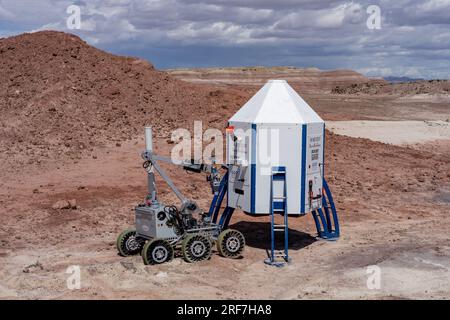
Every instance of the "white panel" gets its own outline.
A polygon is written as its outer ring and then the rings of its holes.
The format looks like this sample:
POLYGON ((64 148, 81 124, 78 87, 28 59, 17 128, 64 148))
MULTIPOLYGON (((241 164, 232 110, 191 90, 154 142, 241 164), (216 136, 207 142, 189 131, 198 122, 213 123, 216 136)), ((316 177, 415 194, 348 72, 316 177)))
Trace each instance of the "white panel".
MULTIPOLYGON (((262 214, 270 213, 270 184, 271 166, 277 167, 282 166, 286 167, 286 176, 288 207, 288 214, 300 214, 300 178, 301 174, 300 170, 301 158, 301 125, 258 125, 257 133, 257 146, 259 159, 256 171, 256 208, 255 213, 262 214), (274 159, 273 154, 271 154, 271 162, 261 161, 264 156, 264 151, 261 155, 260 149, 264 148, 265 142, 262 138, 265 134, 260 134, 265 131, 269 131, 269 129, 278 131, 278 136, 276 140, 269 140, 273 151, 278 151, 278 159, 274 159)), ((278 193, 281 191, 274 191, 278 193)))
POLYGON ((230 126, 234 126, 234 134, 227 133, 226 142, 227 140, 227 164, 229 165, 228 198, 228 206, 250 212, 251 188, 250 189, 251 173, 251 125, 246 123, 233 123, 229 122, 230 126))
POLYGON ((306 198, 305 207, 305 212, 309 212, 318 208, 322 207, 322 199, 318 197, 322 195, 323 173, 323 169, 324 133, 324 123, 311 123, 307 125, 307 140, 306 169, 306 175, 307 179, 305 184, 306 188, 305 193, 306 198), (309 187, 311 183, 312 188, 309 187))

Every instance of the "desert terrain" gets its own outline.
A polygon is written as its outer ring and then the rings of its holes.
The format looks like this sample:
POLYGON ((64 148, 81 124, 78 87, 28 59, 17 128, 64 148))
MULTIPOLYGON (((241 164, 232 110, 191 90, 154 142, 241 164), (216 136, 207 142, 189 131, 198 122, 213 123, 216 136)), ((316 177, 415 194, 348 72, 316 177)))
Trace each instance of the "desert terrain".
MULTIPOLYGON (((367 299, 450 299, 450 239, 447 225, 450 221, 450 97, 448 81, 390 84, 381 79, 370 79, 351 70, 322 71, 315 69, 245 67, 229 69, 189 69, 160 71, 143 59, 116 56, 91 47, 76 36, 58 32, 38 32, 0 40, 0 299, 367 299), (213 254, 210 260, 191 265, 178 257, 170 263, 145 267, 140 256, 120 257, 115 247, 116 236, 134 223, 133 207, 146 196, 146 176, 139 153, 144 149, 143 126, 154 126, 156 152, 169 157, 173 145, 169 134, 176 128, 193 129, 193 120, 203 121, 203 128, 224 128, 228 119, 270 78, 285 78, 327 123, 326 150, 326 177, 334 196, 340 218, 341 236, 338 241, 329 242, 318 239, 311 215, 290 219, 290 253, 294 262, 280 269, 263 264, 269 244, 269 217, 252 218, 236 211, 230 226, 244 232, 247 243, 242 259, 232 260, 213 254), (76 265, 81 269, 81 289, 71 290, 67 286, 67 268, 76 265), (381 271, 381 288, 367 288, 367 266, 377 265, 381 271)), ((207 211, 212 196, 203 175, 188 175, 178 168, 164 166, 182 192, 189 195, 207 211)), ((167 203, 177 203, 177 199, 162 181, 157 179, 160 196, 167 203)))

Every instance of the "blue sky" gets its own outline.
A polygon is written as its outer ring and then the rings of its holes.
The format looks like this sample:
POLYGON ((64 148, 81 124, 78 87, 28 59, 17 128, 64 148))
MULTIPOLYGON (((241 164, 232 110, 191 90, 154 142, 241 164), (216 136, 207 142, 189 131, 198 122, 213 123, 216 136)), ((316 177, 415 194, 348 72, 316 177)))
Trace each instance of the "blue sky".
POLYGON ((450 0, 405 0, 389 1, 385 0, 353 1, 319 0, 202 0, 93 0, 89 1, 41 0, 0 0, 0 38, 21 33, 51 29, 75 33, 92 45, 118 54, 138 56, 148 59, 158 68, 225 66, 279 66, 317 67, 321 69, 349 68, 371 76, 402 76, 432 78, 450 78, 450 0), (80 29, 67 29, 67 7, 77 4, 81 13, 80 29), (367 21, 374 22, 373 10, 367 10, 372 5, 378 6, 380 13, 380 29, 368 28, 367 21))

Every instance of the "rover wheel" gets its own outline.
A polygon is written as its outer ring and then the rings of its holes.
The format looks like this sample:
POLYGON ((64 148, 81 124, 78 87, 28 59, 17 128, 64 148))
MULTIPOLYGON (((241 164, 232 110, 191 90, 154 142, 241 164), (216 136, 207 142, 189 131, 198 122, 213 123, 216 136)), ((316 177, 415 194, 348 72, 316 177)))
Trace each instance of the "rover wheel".
POLYGON ((244 249, 245 245, 245 239, 242 233, 236 230, 232 229, 228 229, 221 232, 218 238, 217 243, 217 248, 220 254, 221 255, 228 258, 235 258, 239 257, 244 249))
POLYGON ((116 246, 121 256, 128 256, 138 254, 141 250, 143 245, 143 241, 137 238, 136 235, 136 231, 131 229, 129 229, 124 231, 119 235, 117 239, 116 246))
POLYGON ((169 242, 165 240, 160 239, 156 239, 147 242, 144 246, 141 253, 144 263, 144 264, 148 265, 161 264, 165 262, 168 262, 172 260, 174 256, 174 252, 173 248, 169 242))
POLYGON ((183 240, 182 247, 182 252, 184 259, 188 262, 196 262, 205 260, 209 258, 211 254, 211 244, 210 240, 206 236, 197 234, 189 235, 183 240))

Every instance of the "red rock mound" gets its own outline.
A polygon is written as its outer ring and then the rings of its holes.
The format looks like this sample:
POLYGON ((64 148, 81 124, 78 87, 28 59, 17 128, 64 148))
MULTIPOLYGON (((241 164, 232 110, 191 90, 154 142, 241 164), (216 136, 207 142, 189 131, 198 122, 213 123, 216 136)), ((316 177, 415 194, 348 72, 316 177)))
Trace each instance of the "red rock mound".
MULTIPOLYGON (((149 124, 155 126, 157 135, 168 136, 170 130, 180 126, 189 127, 192 120, 214 121, 214 111, 220 108, 241 105, 245 98, 241 99, 237 91, 232 94, 212 88, 190 84, 172 78, 167 73, 156 70, 149 62, 131 57, 116 56, 94 48, 74 35, 51 31, 46 31, 21 35, 0 40, 0 109, 2 116, 0 120, 0 151, 15 154, 25 154, 31 163, 35 154, 44 157, 65 154, 76 158, 81 151, 109 142, 129 139, 142 131, 142 127, 149 124)), ((220 112, 227 114, 227 110, 220 112)))

